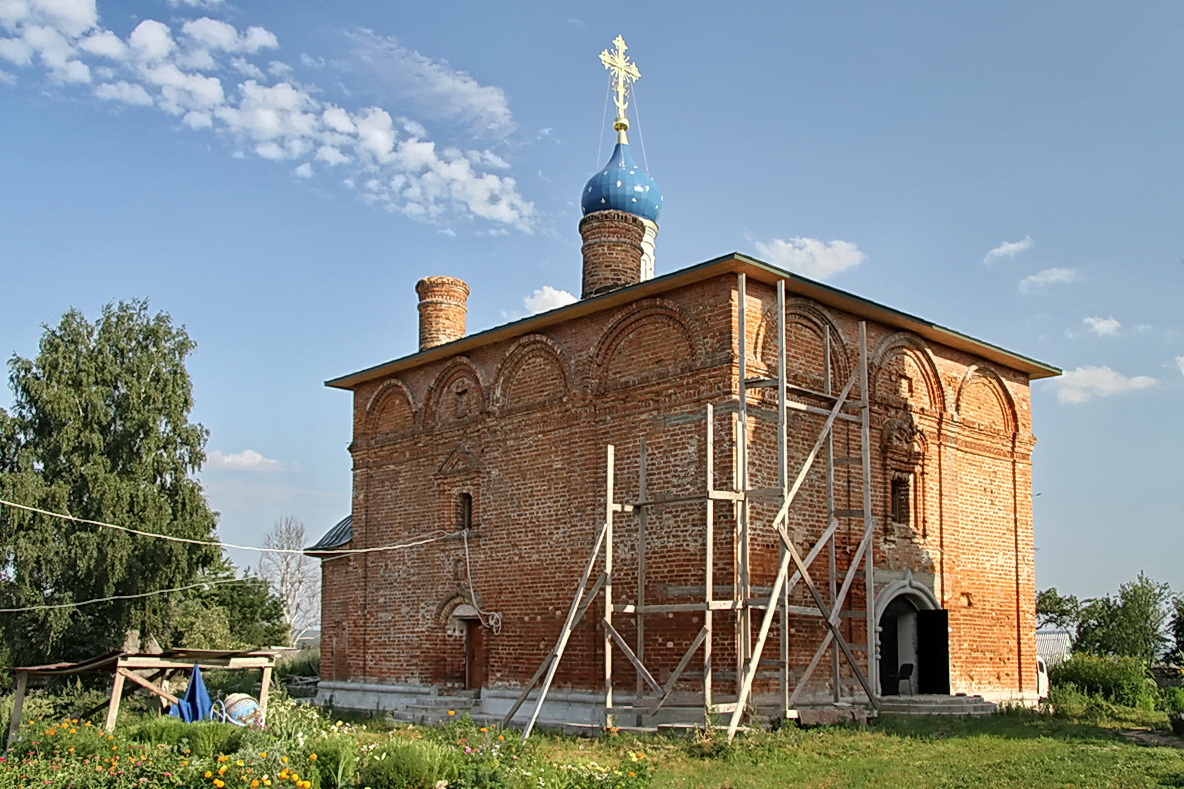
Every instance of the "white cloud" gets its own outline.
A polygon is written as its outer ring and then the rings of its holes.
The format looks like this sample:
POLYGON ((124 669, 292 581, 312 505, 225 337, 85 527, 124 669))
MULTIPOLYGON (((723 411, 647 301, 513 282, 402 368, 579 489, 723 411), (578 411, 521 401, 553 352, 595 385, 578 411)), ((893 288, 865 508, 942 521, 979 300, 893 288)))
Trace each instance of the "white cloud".
POLYGON ((304 179, 311 178, 314 174, 311 164, 305 162, 296 167, 293 171, 293 173, 297 178, 304 179))
POLYGON ((237 53, 255 53, 262 49, 274 49, 278 47, 278 41, 274 34, 263 28, 255 26, 249 28, 241 35, 234 26, 222 21, 204 17, 199 19, 187 21, 182 25, 181 32, 199 46, 210 50, 237 53))
POLYGON ((1184 373, 1184 356, 1175 356, 1175 362, 1183 375, 1184 373))
POLYGON ((18 66, 26 66, 31 62, 33 53, 32 47, 20 38, 0 38, 0 57, 18 66))
POLYGON ((0 84, 10 85, 11 86, 16 85, 17 80, 15 75, 6 71, 0 70, 0 84))
POLYGON ((1128 377, 1106 366, 1083 366, 1067 372, 1051 382, 1060 403, 1084 403, 1095 397, 1102 397, 1129 392, 1150 387, 1156 383, 1156 379, 1148 376, 1140 376, 1128 377))
POLYGON ((1087 317, 1083 319, 1083 323, 1089 331, 1097 336, 1113 336, 1118 334, 1122 326, 1120 322, 1112 317, 1105 318, 1097 317, 1087 317))
POLYGON ((823 279, 858 265, 866 259, 866 255, 852 242, 838 240, 827 242, 812 238, 794 237, 787 241, 775 239, 770 242, 756 242, 755 246, 759 253, 772 264, 809 277, 823 279))
POLYGON ((1053 284, 1075 282, 1079 277, 1079 271, 1072 268, 1049 268, 1023 278, 1019 283, 1019 291, 1026 293, 1030 292, 1034 289, 1053 284))
POLYGON ((476 130, 500 139, 514 130, 515 126, 504 90, 495 86, 483 86, 467 73, 453 68, 446 60, 435 60, 400 45, 396 38, 380 36, 367 28, 351 32, 351 53, 355 67, 373 73, 397 96, 414 101, 420 110, 435 118, 460 120, 476 130))
MULTIPOLYGON (((176 21, 176 30, 155 19, 142 19, 125 39, 99 26, 94 0, 0 0, 0 58, 23 68, 38 62, 57 84, 99 82, 93 93, 98 99, 155 108, 182 119, 182 125, 192 131, 210 130, 230 142, 235 158, 253 154, 272 161, 304 160, 295 171, 300 178, 311 174, 316 161, 339 169, 344 183, 364 182, 367 188, 356 191, 365 202, 419 221, 445 226, 455 218, 482 220, 532 233, 535 208, 521 196, 514 178, 494 173, 510 169, 509 161, 489 147, 439 147, 418 120, 393 116, 380 106, 347 109, 322 98, 320 88, 291 80, 292 68, 274 59, 262 67, 250 58, 280 46, 274 34, 261 27, 238 28, 227 22, 206 17, 176 21)), ((360 34, 377 66, 397 72, 405 82, 397 89, 420 100, 433 116, 458 119, 483 131, 505 133, 514 126, 501 88, 483 86, 464 73, 367 32, 360 34)), ((222 4, 213 0, 173 0, 173 8, 210 8, 222 4)))
POLYGON ((996 260, 1002 258, 1013 258, 1020 253, 1032 248, 1034 242, 1028 235, 1020 241, 1014 242, 1004 242, 987 252, 983 259, 984 265, 989 265, 996 260))
POLYGON ((168 26, 156 20, 143 20, 130 34, 128 43, 132 51, 137 58, 146 62, 156 61, 164 59, 174 50, 176 45, 168 26))
POLYGON ((556 289, 546 284, 541 288, 536 290, 524 299, 524 306, 530 314, 536 314, 558 308, 576 302, 576 297, 567 291, 556 289))
POLYGON ((253 450, 247 449, 240 452, 228 454, 215 450, 209 453, 206 465, 207 469, 257 472, 262 471, 279 470, 283 465, 278 461, 268 458, 253 450))
POLYGON ((118 101, 137 106, 147 106, 153 104, 153 99, 145 89, 139 84, 134 84, 124 81, 119 81, 114 83, 100 84, 94 90, 94 95, 101 99, 118 101))

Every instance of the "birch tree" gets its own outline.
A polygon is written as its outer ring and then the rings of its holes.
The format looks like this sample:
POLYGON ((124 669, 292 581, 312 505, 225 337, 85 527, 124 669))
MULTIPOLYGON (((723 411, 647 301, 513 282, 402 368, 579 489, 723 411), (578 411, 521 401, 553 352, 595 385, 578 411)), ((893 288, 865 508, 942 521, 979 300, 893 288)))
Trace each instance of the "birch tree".
POLYGON ((289 629, 291 642, 294 646, 298 640, 319 624, 320 612, 320 575, 316 562, 301 552, 305 546, 305 529, 303 523, 292 515, 279 519, 265 537, 263 547, 272 551, 263 554, 259 567, 260 574, 270 583, 273 591, 283 604, 285 621, 289 629))

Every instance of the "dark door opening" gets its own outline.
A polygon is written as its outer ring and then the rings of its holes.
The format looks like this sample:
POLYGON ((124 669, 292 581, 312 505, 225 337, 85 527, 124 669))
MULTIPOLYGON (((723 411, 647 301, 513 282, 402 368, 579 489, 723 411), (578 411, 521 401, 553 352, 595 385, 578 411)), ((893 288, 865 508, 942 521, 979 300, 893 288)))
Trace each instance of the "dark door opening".
POLYGON ((939 609, 919 611, 916 618, 917 634, 917 652, 919 668, 917 683, 918 692, 924 694, 933 694, 948 695, 950 691, 948 611, 939 609))
MULTIPOLYGON (((917 614, 917 607, 906 596, 898 596, 889 603, 880 619, 880 695, 889 696, 899 695, 901 684, 901 666, 914 663, 913 675, 916 673, 915 623, 917 614)), ((911 686, 907 692, 911 692, 911 686)))

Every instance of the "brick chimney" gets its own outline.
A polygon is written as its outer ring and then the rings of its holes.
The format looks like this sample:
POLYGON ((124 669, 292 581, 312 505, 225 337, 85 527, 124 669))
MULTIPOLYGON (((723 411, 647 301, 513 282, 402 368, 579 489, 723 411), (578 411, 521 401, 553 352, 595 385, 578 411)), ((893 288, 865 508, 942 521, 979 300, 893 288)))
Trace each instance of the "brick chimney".
POLYGON ((643 241, 645 237, 645 223, 640 217, 618 210, 605 210, 588 213, 580 222, 579 229, 582 238, 583 272, 582 298, 586 299, 606 292, 638 283, 642 278, 643 241))
POLYGON ((419 347, 421 351, 459 339, 465 335, 466 329, 467 298, 470 290, 466 283, 457 278, 445 276, 432 276, 421 279, 416 285, 416 291, 419 297, 419 347))

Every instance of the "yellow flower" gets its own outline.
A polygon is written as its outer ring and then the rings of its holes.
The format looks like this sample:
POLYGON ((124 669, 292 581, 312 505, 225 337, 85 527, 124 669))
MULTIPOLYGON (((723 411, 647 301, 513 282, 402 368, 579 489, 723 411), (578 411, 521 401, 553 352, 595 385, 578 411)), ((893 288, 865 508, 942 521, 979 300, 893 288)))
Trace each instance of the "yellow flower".
POLYGON ((456 711, 451 709, 446 713, 450 716, 454 716, 456 713, 454 712, 456 711))
POLYGON ((259 757, 262 758, 267 758, 267 752, 265 751, 259 753, 259 757))
POLYGON ((485 727, 479 727, 479 732, 483 733, 487 733, 489 728, 485 727))
POLYGON ((218 775, 222 775, 226 772, 227 768, 225 765, 218 768, 217 773, 218 775))
POLYGON ((212 777, 213 773, 211 771, 207 770, 206 772, 205 770, 203 777, 208 779, 212 777))
POLYGON ((229 757, 220 754, 217 759, 219 763, 227 761, 229 757))
POLYGON ((244 761, 240 759, 241 760, 236 760, 235 764, 240 767, 244 766, 244 761))
POLYGON ((181 766, 185 767, 189 766, 189 761, 187 760, 182 760, 181 765, 181 766))
POLYGON ((260 786, 260 781, 256 779, 253 779, 250 784, 252 788, 260 786))
POLYGON ((288 757, 286 756, 281 757, 281 763, 287 763, 288 761, 288 757))
POLYGON ((309 761, 316 761, 318 757, 316 753, 313 753, 308 756, 309 761))
POLYGON ((213 786, 217 788, 217 789, 221 789, 225 786, 225 782, 219 779, 215 779, 213 782, 213 786))

